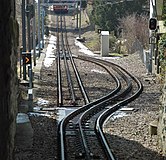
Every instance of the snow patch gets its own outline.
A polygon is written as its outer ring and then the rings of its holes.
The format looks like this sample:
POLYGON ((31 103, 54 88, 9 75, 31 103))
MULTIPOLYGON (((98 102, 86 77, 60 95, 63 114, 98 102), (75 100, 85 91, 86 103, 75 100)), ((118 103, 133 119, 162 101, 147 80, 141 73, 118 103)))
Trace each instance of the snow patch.
POLYGON ((49 101, 45 100, 41 98, 38 98, 37 104, 40 106, 49 104, 49 101))
POLYGON ((56 48, 56 37, 52 35, 50 36, 52 37, 50 37, 48 46, 46 50, 46 55, 44 61, 44 66, 46 67, 50 67, 55 59, 55 55, 54 51, 56 48))

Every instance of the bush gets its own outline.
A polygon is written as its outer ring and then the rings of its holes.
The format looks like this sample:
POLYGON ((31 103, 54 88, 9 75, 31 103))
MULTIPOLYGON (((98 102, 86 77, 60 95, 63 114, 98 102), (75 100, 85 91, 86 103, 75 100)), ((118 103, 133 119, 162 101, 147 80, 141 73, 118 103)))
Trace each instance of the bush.
POLYGON ((160 75, 161 75, 162 80, 164 80, 166 71, 166 34, 163 34, 160 39, 158 43, 159 54, 159 58, 161 69, 160 75))
POLYGON ((130 15, 121 19, 120 20, 120 24, 119 29, 123 30, 122 31, 122 38, 127 40, 126 42, 126 46, 128 49, 129 53, 133 53, 133 49, 134 41, 135 43, 138 39, 140 43, 141 43, 144 48, 148 48, 149 40, 148 19, 149 20, 148 16, 144 15, 140 15, 132 14, 134 15, 130 15))
POLYGON ((110 51, 114 52, 115 50, 116 52, 116 42, 117 40, 115 36, 110 36, 109 39, 109 45, 110 51))

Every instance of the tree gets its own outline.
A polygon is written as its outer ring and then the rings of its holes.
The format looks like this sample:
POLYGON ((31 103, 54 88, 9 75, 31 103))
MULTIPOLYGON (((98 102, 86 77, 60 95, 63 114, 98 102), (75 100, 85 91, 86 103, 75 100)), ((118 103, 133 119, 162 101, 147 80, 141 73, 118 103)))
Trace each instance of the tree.
POLYGON ((163 3, 163 16, 162 16, 164 20, 164 26, 166 26, 166 0, 164 0, 163 3))
POLYGON ((134 45, 137 41, 138 42, 145 48, 147 48, 149 43, 149 39, 148 24, 149 17, 148 16, 143 14, 141 15, 131 14, 133 15, 126 16, 119 20, 120 21, 120 25, 119 28, 123 28, 123 36, 122 38, 127 40, 126 42, 127 48, 128 48, 130 53, 133 53, 134 45))
POLYGON ((83 0, 81 6, 84 10, 87 6, 87 1, 83 0))
POLYGON ((107 4, 107 1, 98 0, 94 0, 93 7, 92 16, 93 14, 92 22, 96 25, 97 25, 101 28, 105 30, 113 31, 114 30, 115 32, 119 24, 119 19, 128 15, 135 13, 139 15, 143 12, 143 6, 147 4, 147 0, 134 0, 133 2, 125 1, 123 3, 107 4))
MULTIPOLYGON (((85 0, 81 0, 81 8, 85 9, 87 6, 87 1, 85 0)), ((78 1, 78 5, 80 5, 80 1, 78 1)))

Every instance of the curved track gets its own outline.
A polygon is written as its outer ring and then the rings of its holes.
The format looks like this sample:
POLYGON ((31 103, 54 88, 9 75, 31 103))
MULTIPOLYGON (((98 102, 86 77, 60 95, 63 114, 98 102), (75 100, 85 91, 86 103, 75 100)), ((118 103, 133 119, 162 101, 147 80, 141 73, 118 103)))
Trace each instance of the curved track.
MULTIPOLYGON (((78 158, 81 159, 114 159, 113 155, 102 130, 102 126, 106 118, 126 104, 133 100, 141 93, 142 89, 142 85, 136 78, 132 76, 126 71, 118 66, 115 67, 115 64, 107 63, 107 67, 111 65, 116 74, 119 74, 120 78, 116 75, 111 73, 112 78, 113 76, 115 81, 116 79, 117 87, 107 95, 78 109, 63 119, 60 125, 61 149, 61 159, 70 159, 65 157, 72 157, 71 159, 78 158), (138 89, 133 89, 136 85, 138 89), (121 83, 119 80, 121 77, 121 83), (73 151, 71 148, 72 145, 73 151)), ((88 58, 88 62, 90 59, 96 63, 99 61, 105 65, 106 65, 104 61, 88 58)))
POLYGON ((57 57, 57 106, 63 106, 68 105, 77 106, 75 105, 82 106, 77 109, 64 118, 59 124, 59 128, 58 132, 59 138, 59 159, 64 160, 69 160, 80 159, 91 160, 95 159, 102 160, 114 160, 115 158, 111 150, 110 144, 107 141, 102 128, 104 123, 106 119, 116 111, 125 105, 129 103, 139 96, 143 88, 141 82, 135 77, 129 73, 121 67, 115 64, 103 60, 90 57, 82 56, 73 56, 70 50, 70 47, 68 41, 66 29, 65 17, 61 15, 57 17, 57 49, 56 53, 57 57), (89 100, 89 96, 79 74, 79 71, 75 63, 75 59, 92 63, 104 69, 114 82, 114 88, 110 88, 110 92, 104 96, 92 101, 89 100), (82 95, 83 103, 78 104, 77 99, 78 95, 82 95), (75 83, 77 82, 77 88, 75 83), (78 88, 80 89, 78 93, 78 88))

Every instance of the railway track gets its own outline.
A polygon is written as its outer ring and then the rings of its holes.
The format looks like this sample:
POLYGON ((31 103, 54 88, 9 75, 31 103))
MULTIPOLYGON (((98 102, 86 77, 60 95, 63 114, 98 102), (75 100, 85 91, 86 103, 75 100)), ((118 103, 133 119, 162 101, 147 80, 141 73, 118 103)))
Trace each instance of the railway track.
POLYGON ((57 49, 56 53, 57 57, 57 106, 64 106, 64 105, 68 106, 72 105, 73 106, 77 105, 77 99, 76 94, 83 97, 84 103, 89 103, 89 99, 86 92, 82 82, 78 71, 73 59, 70 49, 67 37, 66 27, 65 20, 65 16, 59 15, 61 16, 57 16, 57 30, 58 28, 57 35, 57 49), (64 99, 69 100, 65 105, 63 96, 67 97, 64 99), (78 83, 73 84, 73 79, 78 83), (67 91, 62 89, 63 88, 68 88, 68 90, 67 91), (66 75, 62 77, 62 73, 62 72, 66 72, 63 75, 66 75), (76 92, 80 92, 81 93, 76 93, 76 92), (64 63, 64 64, 61 63, 65 62, 64 63), (61 83, 64 82, 64 84, 61 83), (69 93, 68 94, 68 95, 65 94, 69 93), (79 91, 78 89, 79 87, 79 91))
POLYGON ((116 155, 111 151, 111 144, 109 144, 103 131, 103 125, 108 117, 125 105, 129 103, 139 96, 143 88, 141 82, 135 77, 129 73, 121 67, 110 62, 99 59, 78 55, 80 56, 74 56, 71 52, 70 47, 68 41, 66 28, 65 17, 60 14, 57 18, 57 48, 56 52, 57 74, 57 107, 68 106, 77 106, 78 108, 61 120, 59 124, 58 131, 58 147, 59 145, 58 159, 65 160, 75 160, 73 159, 91 160, 95 159, 102 160, 112 160, 116 159, 116 155), (75 63, 75 60, 85 61, 96 65, 101 67, 109 75, 112 80, 114 84, 114 88, 110 88, 109 92, 103 96, 98 98, 94 100, 90 100, 89 96, 86 91, 86 87, 85 87, 75 63), (78 102, 76 97, 80 97, 78 102))
MULTIPOLYGON (((115 159, 108 144, 103 132, 102 127, 106 119, 112 114, 119 109, 133 100, 141 93, 142 89, 142 84, 134 77, 124 70, 117 66, 113 69, 120 75, 115 75, 113 76, 116 82, 117 86, 115 89, 105 96, 95 101, 83 106, 72 113, 63 119, 60 125, 61 149, 61 159, 70 159, 66 157, 72 157, 71 159, 77 159, 75 158, 82 159, 115 159), (77 145, 73 145, 73 142, 75 142, 77 145), (67 142, 67 144, 64 143, 67 142), (137 85, 137 90, 136 88, 137 85)), ((91 59, 95 64, 98 60, 88 57, 88 61, 91 59)), ((104 65, 106 65, 104 61, 103 60, 104 65)), ((103 61, 99 60, 100 63, 103 61)), ((113 64, 108 64, 111 65, 113 64)))
MULTIPOLYGON (((61 44, 61 33, 59 33, 59 39, 56 52, 57 51, 56 55, 60 54, 59 57, 61 72, 59 72, 61 76, 59 82, 61 82, 62 96, 62 103, 57 104, 57 93, 58 89, 54 86, 57 84, 57 65, 58 55, 49 68, 44 65, 42 67, 40 79, 37 84, 42 87, 36 89, 34 106, 39 106, 40 110, 37 109, 34 114, 30 115, 30 119, 34 130, 34 136, 33 145, 31 148, 24 146, 21 148, 16 148, 15 154, 15 159, 44 159, 42 160, 51 159, 107 159, 136 159, 140 159, 140 154, 142 159, 162 159, 163 157, 157 154, 159 151, 156 144, 156 136, 150 137, 147 132, 148 124, 147 122, 153 121, 157 112, 157 97, 159 89, 155 79, 149 81, 143 80, 146 78, 144 69, 138 55, 131 55, 116 61, 116 63, 123 65, 134 73, 142 79, 146 89, 139 99, 127 105, 139 109, 136 113, 126 114, 129 116, 120 118, 108 120, 112 115, 116 116, 119 112, 113 112, 120 108, 130 101, 130 97, 136 98, 138 96, 137 92, 139 92, 142 88, 140 84, 134 82, 134 77, 131 76, 114 64, 97 59, 91 60, 91 57, 80 56, 81 53, 73 52, 79 49, 74 46, 73 36, 74 38, 76 36, 72 33, 75 24, 70 24, 74 21, 68 21, 65 23, 70 23, 67 27, 68 35, 71 34, 68 40, 70 42, 69 47, 72 51, 72 57, 75 63, 87 94, 91 103, 86 104, 81 96, 75 75, 68 55, 66 56, 66 60, 70 69, 75 98, 75 103, 72 104, 72 96, 70 96, 70 90, 68 87, 63 55, 61 44), (59 123, 62 118, 74 109, 76 111, 67 116, 59 123), (128 88, 131 92, 126 92, 121 98, 121 94, 128 88), (97 103, 99 99, 104 98, 103 102, 97 103), (40 104, 41 100, 45 103, 40 104), (109 122, 105 125, 106 121, 109 122), (97 102, 94 104, 91 102, 97 102), (110 98, 108 97, 110 93, 110 98), (59 126, 59 131, 57 131, 59 126), (58 137, 59 139, 57 144, 58 137)), ((57 33, 56 31, 61 32, 60 15, 59 15, 59 28, 55 27, 57 24, 55 16, 50 17, 50 25, 49 29, 52 35, 46 40, 46 44, 55 44, 57 33)), ((49 58, 54 59, 55 57, 51 54, 49 58)), ((65 41, 65 32, 63 35, 65 41)))

